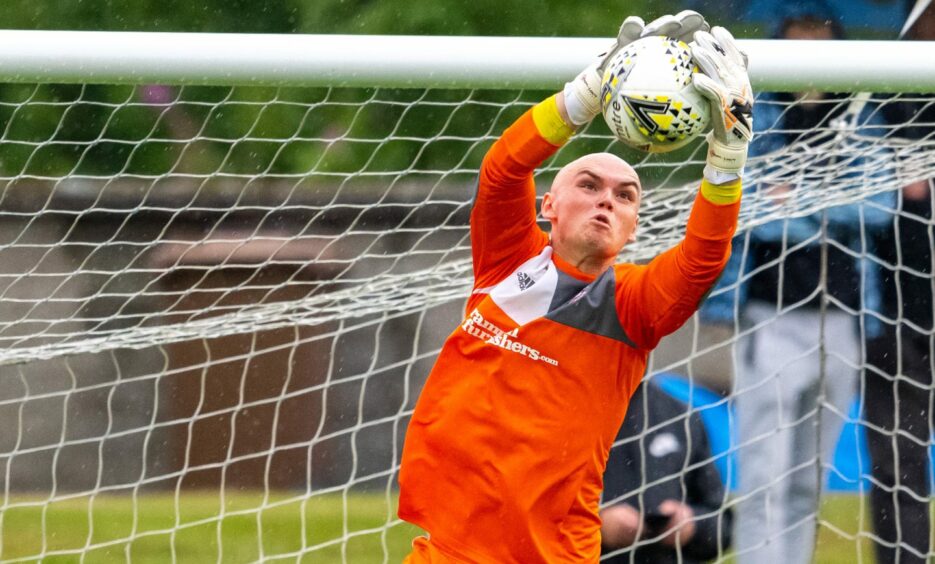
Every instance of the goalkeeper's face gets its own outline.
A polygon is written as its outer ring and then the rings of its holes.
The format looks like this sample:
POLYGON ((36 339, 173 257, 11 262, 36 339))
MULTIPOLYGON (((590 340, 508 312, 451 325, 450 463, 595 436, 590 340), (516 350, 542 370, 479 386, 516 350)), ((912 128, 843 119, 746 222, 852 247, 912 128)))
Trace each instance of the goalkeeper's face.
POLYGON ((585 156, 565 166, 556 176, 550 191, 544 196, 541 215, 552 223, 551 239, 554 248, 564 259, 576 262, 582 259, 595 259, 605 262, 615 260, 624 245, 635 240, 641 196, 640 182, 636 171, 628 164, 617 156, 607 153, 599 153, 585 156))

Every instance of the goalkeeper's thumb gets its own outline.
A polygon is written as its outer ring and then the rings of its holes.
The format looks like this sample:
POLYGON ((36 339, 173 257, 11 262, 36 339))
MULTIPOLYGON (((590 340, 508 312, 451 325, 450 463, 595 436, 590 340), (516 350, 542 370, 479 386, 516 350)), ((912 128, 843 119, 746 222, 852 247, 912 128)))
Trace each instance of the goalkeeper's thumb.
POLYGON ((693 76, 693 83, 697 91, 709 101, 711 111, 712 128, 719 140, 729 144, 749 143, 753 139, 752 116, 752 105, 749 100, 751 96, 749 92, 734 91, 719 81, 711 78, 705 74, 695 72, 693 76))

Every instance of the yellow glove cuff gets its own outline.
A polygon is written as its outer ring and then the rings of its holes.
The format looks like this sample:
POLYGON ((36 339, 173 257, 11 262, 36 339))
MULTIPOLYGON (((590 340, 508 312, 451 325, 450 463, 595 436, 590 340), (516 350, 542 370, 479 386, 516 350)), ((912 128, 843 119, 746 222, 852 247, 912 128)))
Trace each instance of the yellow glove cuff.
POLYGON ((702 179, 700 191, 703 197, 710 202, 719 205, 733 204, 740 199, 742 191, 742 183, 740 179, 724 184, 713 184, 706 179, 702 179))
POLYGON ((554 95, 535 106, 532 111, 532 117, 539 133, 545 140, 554 145, 558 146, 562 145, 575 133, 575 129, 565 123, 560 114, 557 106, 556 99, 556 95, 554 95))

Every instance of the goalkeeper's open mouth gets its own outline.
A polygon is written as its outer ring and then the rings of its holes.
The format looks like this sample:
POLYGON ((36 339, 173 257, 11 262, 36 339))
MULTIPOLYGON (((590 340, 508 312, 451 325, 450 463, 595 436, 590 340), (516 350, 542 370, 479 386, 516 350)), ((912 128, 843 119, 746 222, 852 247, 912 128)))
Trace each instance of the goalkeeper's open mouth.
POLYGON ((591 220, 595 222, 603 225, 610 229, 611 225, 611 222, 607 215, 603 214, 596 214, 598 215, 592 216, 591 220))

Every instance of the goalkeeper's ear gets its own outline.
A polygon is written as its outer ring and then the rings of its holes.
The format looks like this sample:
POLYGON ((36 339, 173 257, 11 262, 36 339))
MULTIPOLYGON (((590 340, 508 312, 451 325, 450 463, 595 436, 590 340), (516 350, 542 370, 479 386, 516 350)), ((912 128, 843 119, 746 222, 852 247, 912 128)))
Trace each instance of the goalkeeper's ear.
POLYGON ((554 196, 550 190, 543 195, 541 206, 541 216, 550 222, 556 218, 554 207, 554 196))
POLYGON ((639 215, 637 215, 632 231, 627 239, 627 243, 634 243, 637 238, 637 233, 639 229, 639 215))

